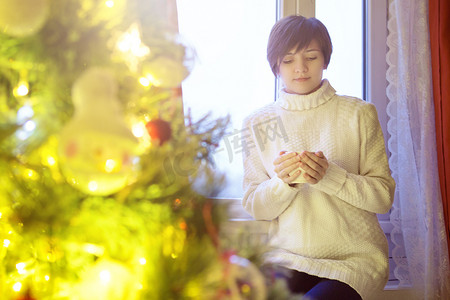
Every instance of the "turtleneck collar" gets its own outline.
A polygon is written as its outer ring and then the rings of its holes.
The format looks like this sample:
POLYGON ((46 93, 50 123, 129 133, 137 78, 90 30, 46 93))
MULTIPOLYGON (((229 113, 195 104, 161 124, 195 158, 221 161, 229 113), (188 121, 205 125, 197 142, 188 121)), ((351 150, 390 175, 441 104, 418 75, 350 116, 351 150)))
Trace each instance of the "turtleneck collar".
POLYGON ((290 110, 306 110, 314 108, 326 102, 332 98, 335 94, 336 90, 332 87, 327 79, 323 79, 321 86, 319 89, 312 93, 304 95, 294 94, 287 93, 284 89, 280 90, 279 97, 275 103, 285 109, 290 110))

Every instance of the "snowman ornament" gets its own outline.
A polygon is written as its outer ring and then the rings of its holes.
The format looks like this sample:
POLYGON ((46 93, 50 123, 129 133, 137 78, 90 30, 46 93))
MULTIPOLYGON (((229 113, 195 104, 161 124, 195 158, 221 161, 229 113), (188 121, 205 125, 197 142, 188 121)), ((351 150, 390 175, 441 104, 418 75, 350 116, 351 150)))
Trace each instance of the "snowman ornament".
POLYGON ((75 109, 73 118, 65 125, 60 134, 58 153, 62 172, 68 182, 78 189, 87 194, 104 196, 112 194, 120 190, 132 181, 137 168, 138 162, 137 150, 138 142, 126 124, 120 110, 120 105, 117 95, 118 88, 115 79, 109 70, 98 68, 91 68, 86 71, 77 79, 72 88, 72 98, 75 109))

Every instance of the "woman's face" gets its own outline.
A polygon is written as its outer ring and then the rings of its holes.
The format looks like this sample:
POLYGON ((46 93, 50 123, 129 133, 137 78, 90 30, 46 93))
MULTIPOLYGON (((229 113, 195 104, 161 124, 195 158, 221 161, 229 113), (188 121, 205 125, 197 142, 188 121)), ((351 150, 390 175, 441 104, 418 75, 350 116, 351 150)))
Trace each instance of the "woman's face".
POLYGON ((324 64, 324 57, 316 40, 313 40, 308 46, 296 52, 294 51, 297 49, 293 49, 281 59, 279 70, 279 75, 283 81, 286 93, 299 94, 308 94, 314 92, 320 87, 322 79, 323 71, 326 68, 324 64))

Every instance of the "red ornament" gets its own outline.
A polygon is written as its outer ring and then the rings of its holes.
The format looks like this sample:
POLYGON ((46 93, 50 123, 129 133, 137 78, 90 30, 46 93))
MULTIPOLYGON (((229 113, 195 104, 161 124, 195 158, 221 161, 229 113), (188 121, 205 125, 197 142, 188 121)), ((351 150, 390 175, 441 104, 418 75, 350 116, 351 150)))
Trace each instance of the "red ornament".
POLYGON ((151 121, 146 124, 146 128, 149 134, 152 141, 154 141, 158 140, 160 146, 166 142, 166 141, 170 140, 172 136, 172 132, 171 128, 170 123, 161 119, 156 119, 151 121))

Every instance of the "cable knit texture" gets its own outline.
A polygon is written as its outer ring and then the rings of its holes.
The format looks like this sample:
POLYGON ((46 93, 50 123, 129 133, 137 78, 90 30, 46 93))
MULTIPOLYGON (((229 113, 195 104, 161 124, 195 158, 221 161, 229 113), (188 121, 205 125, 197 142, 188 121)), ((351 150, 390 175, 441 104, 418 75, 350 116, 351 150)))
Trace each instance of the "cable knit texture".
POLYGON ((267 255, 267 261, 317 276, 339 280, 351 286, 365 299, 375 291, 383 288, 388 278, 388 248, 386 238, 379 225, 376 213, 386 213, 392 205, 395 184, 391 176, 385 151, 384 140, 374 105, 356 98, 337 95, 327 80, 323 80, 321 88, 309 95, 288 94, 282 90, 277 101, 258 110, 245 119, 242 132, 249 132, 242 140, 244 148, 244 189, 243 206, 256 220, 270 220, 269 242, 272 249, 267 255), (314 185, 305 183, 290 187, 275 175, 273 162, 281 150, 292 151, 322 151, 330 164, 322 181, 314 185), (268 120, 278 120, 277 125, 265 130, 268 120), (265 135, 273 134, 264 140, 260 137, 265 135))

